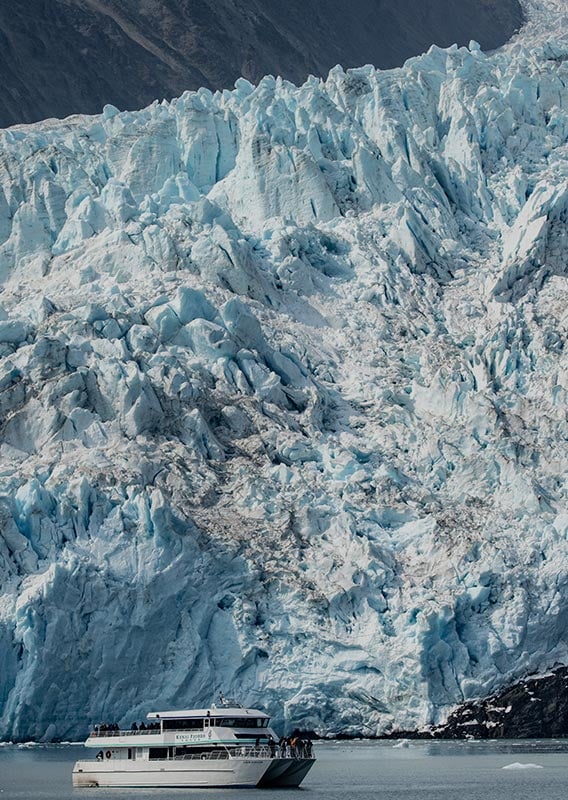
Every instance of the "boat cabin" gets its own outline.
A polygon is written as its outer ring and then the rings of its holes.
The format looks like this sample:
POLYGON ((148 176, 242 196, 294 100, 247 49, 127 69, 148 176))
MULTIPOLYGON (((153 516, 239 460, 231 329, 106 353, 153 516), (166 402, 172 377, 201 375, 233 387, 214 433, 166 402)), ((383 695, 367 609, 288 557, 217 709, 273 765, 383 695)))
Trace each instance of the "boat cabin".
POLYGON ((86 741, 86 746, 99 748, 98 760, 120 759, 135 760, 153 760, 198 758, 213 751, 226 753, 238 749, 243 754, 265 748, 268 754, 279 738, 269 726, 270 716, 256 709, 248 709, 237 705, 220 707, 212 706, 206 709, 153 712, 147 714, 148 726, 128 730, 104 729, 95 730, 86 741))
POLYGON ((269 723, 269 716, 260 711, 240 707, 232 708, 218 708, 214 706, 209 709, 190 711, 180 711, 152 712, 147 715, 148 719, 160 722, 162 731, 201 730, 213 727, 219 727, 235 729, 260 729, 267 728, 269 723))

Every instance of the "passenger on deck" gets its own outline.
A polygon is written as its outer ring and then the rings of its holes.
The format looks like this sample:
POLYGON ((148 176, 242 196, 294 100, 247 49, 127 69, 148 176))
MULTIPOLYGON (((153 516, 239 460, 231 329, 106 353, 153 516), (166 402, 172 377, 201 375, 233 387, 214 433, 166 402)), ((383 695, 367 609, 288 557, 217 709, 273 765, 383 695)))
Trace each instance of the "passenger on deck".
POLYGON ((132 723, 131 730, 134 731, 138 731, 138 726, 136 722, 136 721, 132 723))
POLYGON ((146 730, 146 726, 144 722, 143 721, 140 725, 139 730, 146 730))

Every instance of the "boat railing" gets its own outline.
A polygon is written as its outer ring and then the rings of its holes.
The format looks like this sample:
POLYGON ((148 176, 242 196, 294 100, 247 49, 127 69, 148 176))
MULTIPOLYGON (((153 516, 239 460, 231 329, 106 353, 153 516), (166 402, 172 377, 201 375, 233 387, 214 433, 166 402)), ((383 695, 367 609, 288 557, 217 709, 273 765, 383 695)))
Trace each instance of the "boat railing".
MULTIPOLYGON (((195 760, 241 758, 261 758, 265 759, 276 758, 301 758, 308 757, 302 749, 298 750, 290 747, 281 747, 279 743, 275 742, 272 747, 268 745, 241 745, 218 747, 205 752, 197 753, 188 753, 173 756, 173 760, 195 760)), ((92 731, 89 737, 98 738, 135 736, 156 734, 161 735, 160 729, 137 730, 113 731, 92 731)))
POLYGON ((93 731, 89 734, 89 738, 97 738, 118 737, 144 735, 160 735, 162 730, 158 729, 118 730, 93 731))
POLYGON ((239 746, 218 748, 206 752, 198 753, 188 753, 174 756, 174 760, 213 760, 235 758, 258 758, 267 759, 284 757, 293 758, 297 758, 302 757, 296 752, 290 752, 286 755, 283 755, 280 747, 276 746, 272 749, 268 746, 258 746, 237 745, 239 746))

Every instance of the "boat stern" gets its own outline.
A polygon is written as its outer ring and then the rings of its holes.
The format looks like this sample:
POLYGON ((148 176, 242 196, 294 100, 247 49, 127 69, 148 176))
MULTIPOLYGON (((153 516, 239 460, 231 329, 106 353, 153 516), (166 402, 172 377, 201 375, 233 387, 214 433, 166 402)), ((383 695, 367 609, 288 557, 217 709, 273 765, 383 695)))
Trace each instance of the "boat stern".
POLYGON ((265 771, 257 785, 259 788, 278 787, 298 787, 301 783, 315 762, 315 758, 277 758, 272 760, 266 771, 265 771))
POLYGON ((93 761, 77 761, 73 767, 72 778, 72 784, 74 788, 89 787, 98 787, 99 785, 95 775, 91 771, 93 765, 93 761))

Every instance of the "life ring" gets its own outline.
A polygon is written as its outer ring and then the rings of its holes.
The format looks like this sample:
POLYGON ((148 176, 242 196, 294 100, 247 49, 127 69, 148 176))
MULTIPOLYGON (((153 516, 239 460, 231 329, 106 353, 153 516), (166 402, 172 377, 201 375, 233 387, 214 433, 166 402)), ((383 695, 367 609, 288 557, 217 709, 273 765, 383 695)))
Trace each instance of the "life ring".
POLYGON ((109 759, 111 758, 112 754, 110 750, 107 750, 105 754, 106 758, 109 759))

